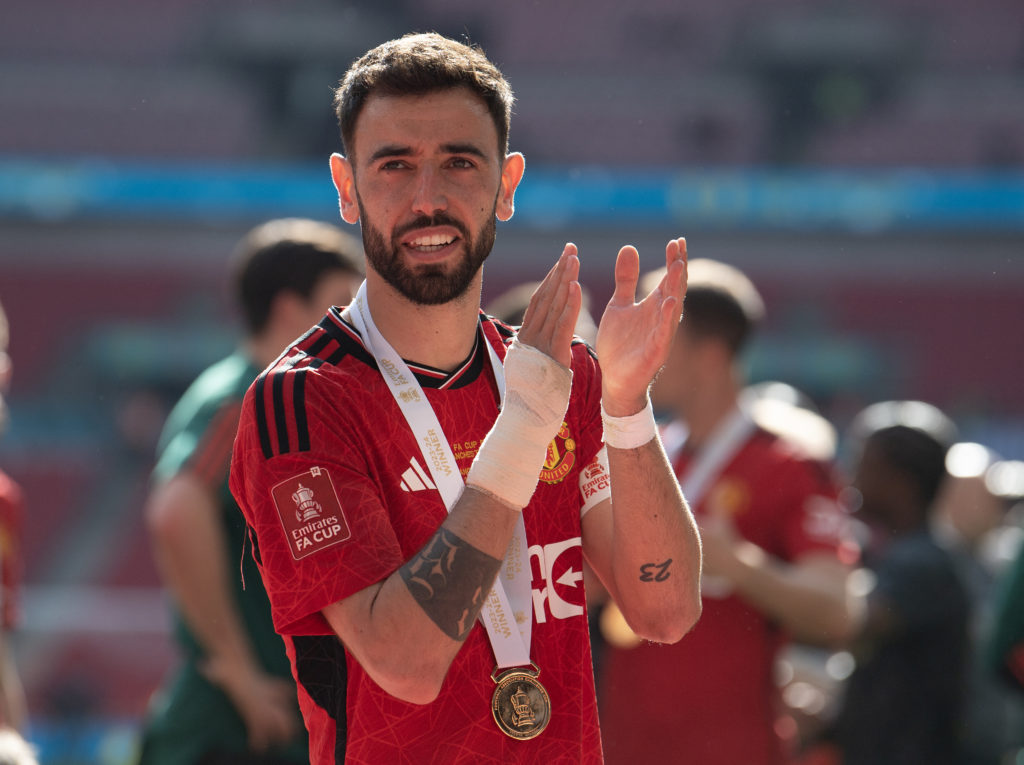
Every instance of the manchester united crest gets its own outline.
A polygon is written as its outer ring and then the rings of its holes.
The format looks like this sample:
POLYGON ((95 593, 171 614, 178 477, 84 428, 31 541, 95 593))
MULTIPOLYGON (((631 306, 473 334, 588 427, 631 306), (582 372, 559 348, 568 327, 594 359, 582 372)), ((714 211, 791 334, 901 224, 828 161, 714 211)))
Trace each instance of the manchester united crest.
POLYGON ((563 422, 556 436, 548 445, 546 459, 540 473, 540 480, 550 484, 559 483, 569 474, 575 463, 576 457, 575 453, 576 443, 572 436, 567 423, 563 422))

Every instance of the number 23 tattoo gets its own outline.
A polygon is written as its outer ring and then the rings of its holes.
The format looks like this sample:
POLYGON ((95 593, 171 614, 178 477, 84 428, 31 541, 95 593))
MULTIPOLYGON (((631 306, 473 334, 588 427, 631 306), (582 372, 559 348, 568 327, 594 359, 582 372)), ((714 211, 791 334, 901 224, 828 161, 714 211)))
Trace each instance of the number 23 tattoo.
POLYGON ((672 573, 668 570, 674 559, 670 558, 661 563, 647 563, 641 566, 640 582, 661 582, 669 578, 672 573))

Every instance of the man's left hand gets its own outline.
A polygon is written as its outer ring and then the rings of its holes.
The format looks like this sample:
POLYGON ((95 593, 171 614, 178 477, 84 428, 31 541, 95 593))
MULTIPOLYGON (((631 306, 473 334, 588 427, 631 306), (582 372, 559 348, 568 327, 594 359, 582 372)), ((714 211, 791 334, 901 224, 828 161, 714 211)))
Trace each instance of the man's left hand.
POLYGON ((666 247, 666 274, 659 284, 637 304, 635 300, 640 271, 638 251, 632 246, 621 247, 615 265, 615 289, 600 322, 596 342, 596 350, 601 363, 603 379, 602 403, 609 416, 629 416, 645 407, 649 385, 666 360, 682 311, 686 285, 686 239, 680 238, 669 241, 666 247))

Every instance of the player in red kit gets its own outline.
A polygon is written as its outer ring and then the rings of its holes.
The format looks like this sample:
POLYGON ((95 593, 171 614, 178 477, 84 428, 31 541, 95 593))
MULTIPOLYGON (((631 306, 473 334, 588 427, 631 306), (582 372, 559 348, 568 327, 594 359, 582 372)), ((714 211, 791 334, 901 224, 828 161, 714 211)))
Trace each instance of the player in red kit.
POLYGON ((679 640, 698 618, 700 553, 696 530, 657 436, 646 390, 668 352, 685 289, 685 244, 675 239, 666 246, 666 279, 641 302, 633 302, 640 268, 636 249, 622 248, 616 266, 616 289, 595 340, 604 375, 589 348, 571 337, 581 302, 577 249, 569 244, 538 289, 518 333, 480 313, 482 265, 493 244, 496 219, 510 219, 525 160, 507 148, 511 93, 501 73, 476 49, 430 33, 408 36, 373 49, 352 66, 335 95, 346 154, 330 160, 343 219, 362 226, 368 278, 351 306, 331 314, 264 373, 246 395, 230 481, 246 516, 277 626, 289 649, 315 763, 598 762, 602 760, 582 583, 582 561, 590 563, 639 633, 664 643, 679 640), (666 573, 655 582, 643 573, 654 564, 666 573))
MULTIPOLYGON (((845 580, 856 549, 848 546, 845 517, 836 500, 836 488, 827 465, 809 456, 800 443, 760 428, 741 396, 743 384, 736 360, 764 309, 759 295, 745 275, 727 264, 702 258, 691 263, 684 316, 670 357, 651 395, 674 419, 662 433, 673 466, 700 525, 704 553, 703 614, 697 627, 675 646, 653 646, 613 631, 603 660, 601 708, 604 743, 609 763, 680 761, 712 765, 782 765, 785 750, 774 725, 781 709, 774 673, 775 659, 787 636, 817 644, 837 644, 851 633, 854 616, 847 602, 845 580)), ((615 623, 602 614, 606 626, 615 623)))

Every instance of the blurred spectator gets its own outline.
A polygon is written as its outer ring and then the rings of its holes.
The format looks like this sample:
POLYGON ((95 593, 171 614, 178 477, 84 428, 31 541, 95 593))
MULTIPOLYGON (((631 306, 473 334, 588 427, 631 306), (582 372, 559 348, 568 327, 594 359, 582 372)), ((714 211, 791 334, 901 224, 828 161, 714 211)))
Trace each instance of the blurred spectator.
POLYGON ((0 765, 39 765, 33 748, 16 730, 9 729, 0 729, 0 765))
POLYGON ((983 650, 991 630, 995 584, 1012 561, 1020 545, 1022 530, 1007 519, 1012 497, 995 483, 1005 465, 993 451, 979 443, 953 444, 946 457, 947 473, 936 501, 934 529, 937 537, 952 554, 967 588, 972 607, 970 631, 971 642, 962 761, 965 765, 998 765, 1017 739, 1017 728, 1024 709, 1012 692, 991 673, 983 660, 983 650))
POLYGON ((852 453, 858 454, 852 485, 860 497, 857 512, 870 534, 864 553, 865 569, 858 573, 854 588, 866 594, 864 621, 850 646, 856 665, 848 681, 834 731, 844 765, 908 765, 956 763, 962 741, 968 642, 969 597, 951 555, 936 542, 930 527, 936 497, 945 475, 946 453, 956 436, 952 421, 935 407, 914 400, 876 403, 859 414, 851 425, 852 453))
MULTIPOLYGON (((693 631, 673 646, 640 644, 611 607, 601 617, 608 645, 601 685, 601 721, 607 761, 613 764, 686 760, 703 765, 773 765, 784 761, 784 746, 775 726, 779 701, 773 665, 786 636, 826 645, 846 639, 853 624, 844 586, 855 554, 844 538, 845 525, 830 468, 806 454, 799 443, 759 427, 744 399, 739 357, 763 313, 762 299, 746 276, 731 266, 703 258, 689 263, 689 285, 672 353, 650 392, 655 409, 674 418, 662 435, 687 500, 700 523, 704 549, 703 614, 693 631)), ((662 275, 657 272, 644 278, 641 290, 662 275)))
MULTIPOLYGON (((23 509, 23 496, 20 487, 0 469, 0 724, 21 730, 26 722, 27 712, 23 687, 11 652, 10 639, 18 618, 19 604, 18 599, 22 565, 21 556, 23 509)), ((9 325, 2 304, 0 304, 0 437, 8 421, 4 395, 9 387, 12 368, 11 360, 7 352, 9 345, 9 325)))
POLYGON ((238 247, 233 260, 236 295, 247 329, 246 342, 232 355, 203 372, 172 410, 162 435, 147 514, 159 570, 174 601, 177 637, 184 662, 155 700, 144 737, 141 761, 145 765, 219 765, 229 763, 307 763, 308 740, 298 712, 296 690, 282 641, 273 628, 267 596, 252 556, 244 552, 245 522, 228 489, 228 470, 242 397, 252 381, 293 340, 318 322, 331 305, 348 305, 361 279, 362 257, 358 242, 334 226, 307 220, 289 219, 268 222, 250 232, 238 247))
MULTIPOLYGON (((487 304, 483 309, 485 314, 492 316, 507 324, 517 327, 521 325, 530 300, 540 281, 523 283, 506 290, 487 304)), ((596 340, 597 325, 591 312, 591 299, 588 291, 582 287, 582 304, 575 328, 575 333, 589 344, 593 346, 596 340)))
MULTIPOLYGON (((1024 546, 1018 545, 1017 553, 1010 568, 998 583, 992 625, 985 652, 988 667, 1000 681, 1015 692, 1018 701, 1024 702, 1024 546)), ((1012 513, 1016 514, 1016 528, 1020 528, 1024 505, 1024 461, 1002 461, 995 464, 986 473, 986 484, 993 493, 1015 503, 1012 513)), ((1017 714, 1011 736, 1011 749, 1018 749, 1016 762, 1020 762, 1024 744, 1024 715, 1017 714)))

